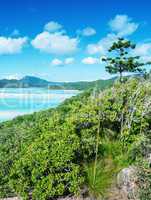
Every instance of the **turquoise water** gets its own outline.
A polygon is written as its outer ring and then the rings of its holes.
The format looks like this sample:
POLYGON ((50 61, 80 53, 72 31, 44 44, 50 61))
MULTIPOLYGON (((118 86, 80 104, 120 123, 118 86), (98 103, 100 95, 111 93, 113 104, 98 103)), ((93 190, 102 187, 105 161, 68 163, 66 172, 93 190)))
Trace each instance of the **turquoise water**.
POLYGON ((3 88, 5 89, 0 89, 0 121, 4 121, 7 120, 12 119, 17 116, 31 113, 49 108, 55 107, 65 100, 66 99, 71 97, 77 94, 78 92, 79 91, 69 90, 51 90, 40 88, 3 88))

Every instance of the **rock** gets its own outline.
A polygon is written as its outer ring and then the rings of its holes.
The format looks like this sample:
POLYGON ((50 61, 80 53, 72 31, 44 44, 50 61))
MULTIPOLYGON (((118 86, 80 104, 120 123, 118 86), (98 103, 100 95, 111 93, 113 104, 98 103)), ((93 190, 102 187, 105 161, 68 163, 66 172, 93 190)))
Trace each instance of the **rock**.
POLYGON ((124 197, 131 200, 139 200, 138 191, 138 186, 137 182, 138 184, 137 168, 132 166, 127 168, 126 168, 122 170, 121 171, 118 175, 117 178, 117 186, 120 191, 120 192, 123 196, 124 197))
POLYGON ((114 188, 111 188, 107 197, 107 198, 104 199, 108 200, 127 200, 129 199, 125 196, 123 194, 117 187, 112 187, 114 188))
POLYGON ((137 169, 136 167, 130 166, 130 167, 122 169, 118 174, 116 180, 108 191, 108 194, 106 200, 140 200, 139 195, 137 194, 139 194, 138 190, 139 190, 138 186, 138 182, 137 169))

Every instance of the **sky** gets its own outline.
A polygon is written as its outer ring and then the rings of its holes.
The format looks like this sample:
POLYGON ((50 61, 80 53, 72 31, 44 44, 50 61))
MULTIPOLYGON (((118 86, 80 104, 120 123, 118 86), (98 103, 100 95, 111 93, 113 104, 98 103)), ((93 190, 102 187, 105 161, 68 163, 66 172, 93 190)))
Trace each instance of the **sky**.
POLYGON ((107 50, 117 37, 123 37, 131 40, 137 44, 136 48, 132 55, 139 55, 144 62, 151 60, 151 0, 128 0, 124 1, 118 0, 0 0, 0 79, 5 78, 20 78, 27 75, 37 76, 52 81, 88 81, 100 79, 106 79, 112 77, 105 71, 105 67, 100 58, 107 55, 107 50))

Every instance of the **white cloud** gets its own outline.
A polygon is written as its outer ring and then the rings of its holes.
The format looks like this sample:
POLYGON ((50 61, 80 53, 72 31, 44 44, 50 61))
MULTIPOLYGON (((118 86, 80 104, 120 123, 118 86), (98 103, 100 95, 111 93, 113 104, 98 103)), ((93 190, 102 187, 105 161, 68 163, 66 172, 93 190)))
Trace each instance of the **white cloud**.
POLYGON ((71 54, 75 52, 78 48, 79 40, 76 38, 70 38, 69 36, 62 33, 50 33, 46 31, 44 31, 36 36, 35 39, 32 40, 31 43, 33 46, 33 47, 38 49, 44 52, 54 54, 71 54))
POLYGON ((18 80, 21 78, 18 74, 11 74, 5 77, 5 78, 9 80, 15 79, 18 80))
POLYGON ((13 36, 19 36, 20 35, 20 31, 18 29, 14 29, 12 33, 10 34, 13 36))
POLYGON ((140 59, 144 62, 146 62, 151 61, 151 43, 145 43, 141 44, 138 44, 134 50, 132 51, 132 55, 136 56, 140 56, 140 59))
POLYGON ((64 62, 64 63, 68 65, 69 64, 73 64, 73 63, 75 59, 72 57, 68 58, 66 58, 64 62))
POLYGON ((89 44, 87 47, 87 49, 88 53, 93 55, 94 54, 106 55, 108 51, 108 50, 112 44, 113 42, 117 40, 117 36, 114 34, 108 34, 107 36, 101 39, 98 43, 94 44, 89 44))
POLYGON ((141 58, 142 62, 151 62, 151 54, 147 56, 142 56, 141 58))
POLYGON ((99 64, 100 62, 98 58, 91 57, 87 57, 83 59, 82 62, 84 64, 92 65, 93 64, 99 64))
POLYGON ((107 35, 107 36, 103 38, 97 43, 93 44, 89 44, 87 47, 87 52, 92 55, 95 54, 106 55, 108 53, 108 49, 110 48, 114 41, 115 42, 119 36, 120 37, 131 35, 134 31, 135 32, 139 25, 131 21, 133 20, 126 15, 116 15, 114 19, 110 20, 109 25, 111 29, 112 32, 108 34, 107 35))
POLYGON ((127 36, 130 35, 136 31, 139 25, 137 25, 139 24, 131 21, 133 20, 126 15, 116 15, 114 19, 110 20, 109 25, 112 31, 118 34, 119 37, 127 36))
POLYGON ((8 37, 8 38, 1 36, 0 39, 0 54, 2 55, 7 54, 11 54, 20 53, 22 49, 27 42, 27 38, 25 37, 14 38, 8 37))
POLYGON ((105 55, 105 50, 103 46, 98 43, 96 44, 89 44, 87 47, 87 49, 88 53, 93 55, 94 54, 95 54, 99 53, 103 55, 104 53, 105 55))
POLYGON ((78 30, 77 33, 81 35, 89 37, 88 36, 96 35, 94 34, 96 34, 96 30, 94 28, 90 27, 86 27, 86 28, 82 30, 78 30))
POLYGON ((48 22, 44 27, 44 30, 47 31, 51 32, 55 32, 61 29, 62 27, 62 25, 56 22, 52 21, 48 22))
POLYGON ((63 65, 63 61, 59 59, 56 58, 52 60, 51 64, 54 66, 59 66, 63 65))
POLYGON ((73 64, 73 63, 75 59, 72 57, 68 57, 70 58, 66 58, 63 60, 56 58, 51 61, 51 63, 53 66, 57 66, 68 65, 73 64))
POLYGON ((143 56, 150 54, 151 50, 151 43, 143 43, 145 44, 141 44, 137 45, 135 49, 134 48, 134 52, 136 55, 143 56))

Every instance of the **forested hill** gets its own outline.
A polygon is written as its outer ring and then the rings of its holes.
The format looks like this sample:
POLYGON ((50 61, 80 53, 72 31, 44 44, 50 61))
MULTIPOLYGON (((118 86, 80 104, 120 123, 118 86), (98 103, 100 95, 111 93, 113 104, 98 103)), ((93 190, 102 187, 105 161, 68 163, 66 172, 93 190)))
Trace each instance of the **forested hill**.
POLYGON ((150 176, 151 172, 147 159, 151 152, 151 105, 151 84, 150 80, 138 79, 130 79, 124 83, 117 82, 111 87, 102 91, 92 92, 91 90, 80 94, 67 100, 62 104, 56 108, 26 116, 17 117, 16 119, 0 124, 0 197, 15 196, 19 195, 25 200, 33 199, 34 200, 40 199, 41 200, 55 199, 67 196, 73 196, 82 193, 83 195, 92 199, 105 199, 109 200, 114 199, 128 199, 129 195, 137 195, 135 199, 140 200, 151 200, 151 180, 150 176), (119 177, 126 177, 120 179, 118 188, 116 191, 116 178, 118 173, 125 169, 124 174, 119 177), (125 195, 124 198, 117 196, 122 185, 128 192, 127 196, 121 190, 121 193, 125 195), (132 182, 133 175, 129 178, 127 174, 136 173, 138 178, 132 182), (134 190, 136 185, 137 191, 134 190))
POLYGON ((90 82, 86 81, 74 82, 67 82, 69 83, 63 82, 52 82, 39 78, 31 76, 26 76, 19 80, 15 79, 10 80, 6 79, 4 79, 0 80, 0 88, 6 87, 11 88, 16 88, 21 87, 25 88, 30 87, 46 87, 50 89, 60 89, 67 90, 65 89, 74 90, 83 90, 91 88, 95 86, 99 86, 99 88, 103 88, 102 89, 108 86, 111 86, 115 79, 103 80, 99 80, 90 82))
POLYGON ((91 81, 90 82, 88 81, 72 82, 62 83, 59 85, 50 85, 49 88, 52 89, 62 89, 73 90, 71 89, 80 90, 85 90, 96 87, 102 89, 104 89, 111 86, 114 82, 116 78, 112 78, 114 79, 101 80, 91 81))
POLYGON ((11 88, 26 87, 24 88, 29 87, 47 87, 52 84, 57 84, 59 83, 55 83, 44 80, 43 79, 32 76, 27 76, 23 77, 24 78, 18 80, 16 79, 4 79, 0 80, 0 88, 6 87, 11 88))

